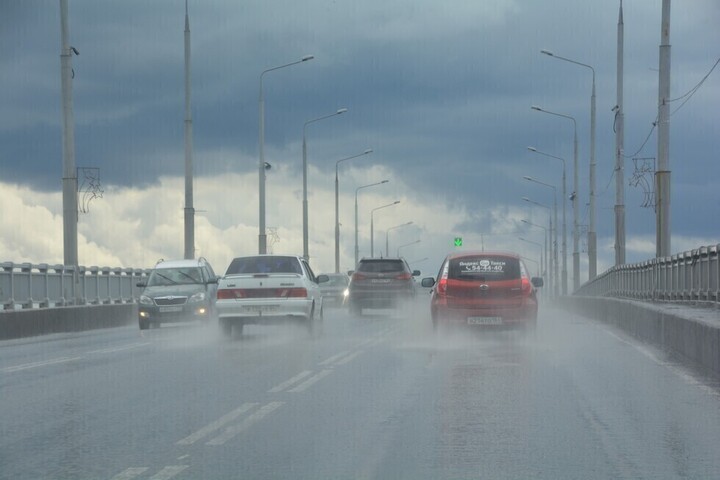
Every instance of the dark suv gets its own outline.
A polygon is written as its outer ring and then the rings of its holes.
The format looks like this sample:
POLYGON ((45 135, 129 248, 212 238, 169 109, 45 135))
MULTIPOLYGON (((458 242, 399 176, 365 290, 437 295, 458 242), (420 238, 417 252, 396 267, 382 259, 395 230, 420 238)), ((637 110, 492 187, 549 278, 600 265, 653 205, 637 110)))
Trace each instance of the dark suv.
POLYGON ((184 260, 160 261, 154 268, 146 281, 136 285, 144 288, 138 303, 139 329, 146 329, 152 326, 158 326, 164 322, 172 322, 194 320, 210 320, 216 317, 215 305, 218 279, 209 263, 204 258, 184 260))
POLYGON ((351 314, 361 315, 363 308, 394 308, 398 306, 400 301, 415 298, 415 276, 421 275, 419 270, 411 271, 404 258, 363 258, 359 262, 355 271, 350 273, 351 279, 348 288, 348 296, 346 301, 351 314))

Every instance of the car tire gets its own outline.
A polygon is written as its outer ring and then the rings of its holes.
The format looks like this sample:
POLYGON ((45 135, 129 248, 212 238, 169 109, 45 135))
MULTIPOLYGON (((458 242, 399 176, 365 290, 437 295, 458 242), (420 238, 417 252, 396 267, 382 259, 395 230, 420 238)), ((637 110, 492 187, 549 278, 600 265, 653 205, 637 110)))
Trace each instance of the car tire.
POLYGON ((140 319, 142 320, 139 320, 139 329, 142 330, 147 330, 149 327, 149 321, 140 319))
POLYGON ((349 310, 351 315, 360 316, 362 316, 362 310, 361 306, 354 302, 351 302, 350 305, 349 310))

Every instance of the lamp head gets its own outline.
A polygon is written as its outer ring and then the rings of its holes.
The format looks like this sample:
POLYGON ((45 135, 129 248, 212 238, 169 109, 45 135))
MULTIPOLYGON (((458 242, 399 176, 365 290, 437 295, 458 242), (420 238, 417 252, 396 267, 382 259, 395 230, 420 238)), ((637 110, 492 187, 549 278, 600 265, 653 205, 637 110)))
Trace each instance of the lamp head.
POLYGON ((341 108, 336 111, 336 114, 341 114, 346 112, 349 110, 346 108, 341 108))
POLYGON ((314 59, 314 55, 307 55, 303 57, 302 57, 301 61, 306 62, 304 61, 308 61, 314 59))
POLYGON ((543 111, 542 108, 536 105, 532 105, 531 108, 532 110, 543 111))
POLYGON ((537 152, 537 151, 535 147, 528 146, 527 149, 532 152, 537 152))
POLYGON ((534 179, 532 177, 528 176, 523 176, 523 178, 529 181, 534 181, 534 179))
POLYGON ((551 51, 544 49, 543 50, 542 48, 541 53, 550 56, 554 56, 554 53, 551 51))
POLYGON ((365 154, 369 154, 373 152, 373 149, 367 149, 362 153, 365 154))

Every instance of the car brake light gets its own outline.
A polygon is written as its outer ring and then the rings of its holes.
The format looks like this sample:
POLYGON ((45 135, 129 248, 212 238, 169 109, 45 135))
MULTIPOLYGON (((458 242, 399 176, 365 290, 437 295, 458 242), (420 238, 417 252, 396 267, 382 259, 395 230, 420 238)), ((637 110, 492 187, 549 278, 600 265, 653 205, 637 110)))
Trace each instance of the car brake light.
POLYGON ((396 276, 395 279, 400 280, 409 280, 412 278, 411 274, 406 272, 406 273, 401 274, 396 276))
POLYGON ((304 288, 292 288, 288 289, 277 290, 279 294, 278 296, 282 297, 299 298, 303 298, 307 297, 307 290, 304 288))
POLYGON ((244 298, 243 290, 239 289, 218 289, 217 292, 217 299, 222 300, 241 298, 244 298))
POLYGON ((446 264, 443 269, 442 274, 438 283, 436 289, 437 294, 441 295, 445 295, 447 291, 448 275, 448 264, 446 264))
POLYGON ((525 296, 530 294, 532 290, 532 286, 528 277, 524 276, 522 276, 521 281, 521 288, 522 292, 525 296))
POLYGON ((355 272, 352 276, 352 280, 358 281, 361 280, 365 280, 367 277, 365 275, 355 272))

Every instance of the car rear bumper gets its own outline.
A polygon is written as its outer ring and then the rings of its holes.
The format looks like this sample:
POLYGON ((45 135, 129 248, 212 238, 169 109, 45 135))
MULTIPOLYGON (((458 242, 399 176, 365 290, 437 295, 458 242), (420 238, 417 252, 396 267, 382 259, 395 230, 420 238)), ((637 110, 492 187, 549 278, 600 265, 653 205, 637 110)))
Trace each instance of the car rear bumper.
POLYGON ((241 301, 235 300, 218 300, 216 304, 219 321, 239 322, 244 324, 259 323, 278 323, 295 320, 306 320, 311 316, 312 306, 312 299, 285 299, 281 300, 265 299, 250 299, 241 301))
POLYGON ((529 303, 521 306, 482 308, 450 308, 446 306, 437 305, 432 307, 432 316, 434 324, 457 325, 464 325, 482 327, 523 326, 531 324, 535 324, 537 316, 537 305, 529 303))

